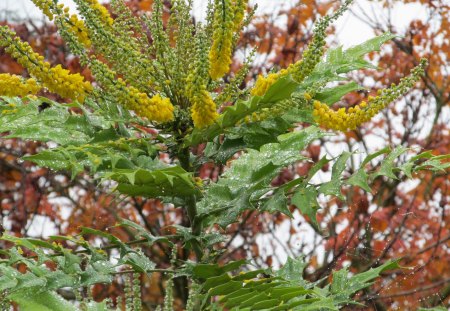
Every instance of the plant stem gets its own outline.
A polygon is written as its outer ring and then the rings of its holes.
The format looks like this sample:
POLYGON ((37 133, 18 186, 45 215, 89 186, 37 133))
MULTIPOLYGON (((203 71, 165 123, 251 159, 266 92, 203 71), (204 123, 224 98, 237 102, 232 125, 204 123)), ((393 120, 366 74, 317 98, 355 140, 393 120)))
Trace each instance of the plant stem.
MULTIPOLYGON (((201 224, 196 221, 197 212, 196 203, 196 198, 194 194, 185 198, 187 215, 189 219, 192 232, 192 234, 196 236, 200 236, 201 232, 201 224)), ((192 164, 190 160, 190 153, 189 148, 183 148, 179 150, 178 157, 181 167, 187 171, 192 171, 192 164)), ((197 260, 201 260, 203 256, 202 248, 198 240, 191 241, 192 248, 197 258, 197 260)))

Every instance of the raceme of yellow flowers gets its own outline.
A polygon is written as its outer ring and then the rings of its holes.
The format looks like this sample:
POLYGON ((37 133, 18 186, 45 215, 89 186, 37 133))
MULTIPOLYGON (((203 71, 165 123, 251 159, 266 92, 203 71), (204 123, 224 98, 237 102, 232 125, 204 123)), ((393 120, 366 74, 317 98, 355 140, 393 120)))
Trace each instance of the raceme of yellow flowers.
POLYGON ((47 62, 44 61, 44 57, 33 51, 29 44, 20 40, 15 33, 5 26, 0 27, 0 46, 6 46, 5 50, 23 66, 28 71, 30 75, 51 92, 54 92, 62 97, 83 102, 87 94, 92 91, 92 87, 90 83, 84 80, 84 77, 79 74, 72 74, 60 65, 53 67, 47 62))
POLYGON ((229 71, 232 60, 233 38, 234 34, 239 31, 244 17, 244 13, 247 7, 248 0, 237 0, 235 1, 227 0, 216 1, 216 7, 214 19, 214 24, 213 43, 209 53, 210 69, 210 75, 213 80, 221 78, 229 71))
POLYGON ((85 0, 89 5, 92 9, 98 12, 101 19, 103 23, 109 25, 110 27, 113 23, 114 22, 112 18, 107 9, 96 0, 85 0))
POLYGON ((35 94, 42 88, 38 84, 35 79, 31 78, 29 79, 25 79, 20 76, 7 74, 0 74, 0 93, 4 96, 23 96, 35 94))
POLYGON ((217 119, 218 115, 216 109, 216 105, 211 97, 211 96, 204 86, 201 86, 200 89, 194 91, 192 94, 191 100, 193 103, 191 114, 195 127, 202 128, 207 126, 213 123, 217 119))
POLYGON ((422 59, 419 65, 412 70, 409 76, 402 78, 399 84, 393 85, 389 88, 380 90, 378 96, 374 97, 369 96, 368 100, 362 102, 354 107, 350 107, 349 109, 341 108, 336 111, 332 109, 327 105, 318 101, 314 101, 313 107, 314 105, 313 115, 316 122, 325 127, 330 129, 342 131, 354 130, 363 123, 368 121, 387 106, 391 102, 403 94, 417 82, 422 74, 427 63, 426 59, 422 59))
POLYGON ((59 19, 63 19, 65 23, 69 26, 67 30, 75 36, 78 40, 82 44, 87 47, 91 47, 91 42, 88 36, 87 30, 83 21, 78 18, 76 14, 69 14, 69 8, 61 4, 56 5, 52 0, 31 0, 49 19, 49 20, 53 20, 55 16, 53 12, 57 13, 56 17, 59 19))

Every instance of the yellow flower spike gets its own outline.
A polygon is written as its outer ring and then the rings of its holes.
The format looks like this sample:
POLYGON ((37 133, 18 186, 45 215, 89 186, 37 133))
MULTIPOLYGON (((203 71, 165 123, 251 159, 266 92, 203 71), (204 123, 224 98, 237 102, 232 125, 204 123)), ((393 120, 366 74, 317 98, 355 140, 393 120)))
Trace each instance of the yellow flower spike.
POLYGON ((50 91, 56 93, 62 97, 83 102, 87 94, 88 94, 93 90, 92 86, 88 81, 84 81, 84 77, 79 74, 71 74, 69 70, 62 68, 60 64, 52 68, 49 63, 44 61, 42 56, 35 52, 27 42, 23 42, 16 36, 15 32, 11 31, 7 26, 2 26, 0 29, 0 35, 6 42, 7 47, 4 50, 16 59, 18 63, 28 70, 29 74, 50 91), (73 88, 67 88, 65 82, 68 82, 73 88))
POLYGON ((254 86, 251 91, 251 95, 256 96, 263 96, 272 85, 277 81, 281 74, 277 73, 271 73, 265 77, 261 75, 258 78, 254 86))
POLYGON ((202 87, 197 94, 193 95, 192 101, 191 116, 193 121, 196 128, 202 128, 212 124, 218 118, 218 114, 216 110, 216 105, 210 95, 206 88, 202 87))
MULTIPOLYGON (((158 94, 149 99, 147 94, 141 92, 132 86, 131 86, 127 88, 125 86, 123 93, 119 99, 119 101, 124 103, 125 106, 130 109, 135 111, 139 116, 147 118, 152 121, 163 122, 169 121, 173 119, 173 114, 174 108, 172 104, 168 98, 163 98, 158 94)), ((120 80, 123 84, 124 85, 123 81, 120 80)))
POLYGON ((31 0, 37 7, 41 9, 44 14, 50 19, 48 20, 53 20, 54 16, 52 12, 52 8, 56 10, 56 16, 64 20, 64 23, 67 27, 66 31, 68 31, 77 37, 78 41, 88 48, 91 46, 91 42, 88 36, 86 27, 83 21, 78 19, 77 15, 73 14, 69 16, 69 8, 64 6, 63 4, 59 4, 55 6, 53 0, 31 0), (62 11, 62 14, 58 14, 58 11, 62 11))
POLYGON ((101 5, 97 0, 86 0, 86 2, 88 2, 90 7, 94 10, 97 11, 98 14, 103 23, 107 25, 112 26, 114 21, 108 11, 105 6, 101 5))
POLYGON ((229 70, 232 60, 231 61, 234 30, 235 27, 233 18, 234 18, 233 14, 236 14, 233 9, 231 0, 223 0, 218 2, 215 12, 214 19, 213 43, 210 50, 209 55, 210 67, 209 72, 210 76, 214 81, 224 76, 229 70))
POLYGON ((37 83, 35 79, 31 78, 26 80, 21 77, 16 75, 4 74, 0 74, 0 96, 24 96, 34 94, 36 94, 41 88, 37 83))
POLYGON ((234 31, 236 32, 240 30, 241 25, 244 18, 245 12, 248 4, 248 0, 236 0, 233 5, 234 5, 235 10, 234 11, 234 16, 233 21, 234 31))

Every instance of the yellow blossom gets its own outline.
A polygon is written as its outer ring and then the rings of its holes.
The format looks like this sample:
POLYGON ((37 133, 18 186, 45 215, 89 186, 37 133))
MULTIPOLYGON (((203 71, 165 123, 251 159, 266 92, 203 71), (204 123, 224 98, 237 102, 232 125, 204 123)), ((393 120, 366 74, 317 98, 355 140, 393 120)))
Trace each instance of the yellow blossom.
POLYGON ((51 67, 50 63, 44 61, 44 57, 33 51, 30 45, 26 42, 21 41, 8 27, 2 26, 0 29, 0 38, 3 38, 2 43, 7 46, 4 50, 16 59, 18 63, 28 70, 29 74, 50 91, 56 93, 62 97, 83 102, 85 98, 92 90, 92 86, 89 82, 84 80, 84 77, 79 74, 71 74, 69 70, 63 69, 61 65, 51 67))
POLYGON ((86 0, 86 2, 88 2, 90 7, 97 12, 99 16, 103 23, 108 24, 106 25, 112 26, 114 21, 108 11, 105 6, 101 5, 97 0, 86 0))
POLYGON ((246 9, 248 4, 248 0, 235 0, 233 4, 234 8, 233 27, 234 25, 233 30, 236 32, 240 30, 246 9))
POLYGON ((85 25, 83 21, 79 19, 78 18, 75 14, 72 14, 68 19, 68 23, 70 32, 74 34, 77 38, 79 42, 88 48, 91 46, 91 42, 88 35, 88 32, 85 25))
POLYGON ((195 93, 191 100, 192 101, 191 116, 194 122, 194 126, 198 128, 202 128, 212 124, 217 119, 218 115, 216 109, 216 105, 212 99, 208 91, 204 88, 195 93))
MULTIPOLYGON (((149 99, 147 94, 141 92, 137 89, 131 86, 125 88, 121 95, 118 99, 128 108, 136 112, 139 116, 147 118, 152 121, 163 122, 169 121, 173 119, 173 112, 174 108, 172 104, 168 98, 163 98, 158 94, 149 99)), ((120 84, 124 82, 119 80, 120 84)))
POLYGON ((21 77, 16 75, 4 74, 0 74, 0 96, 24 96, 32 94, 36 94, 41 88, 37 83, 35 79, 31 78, 26 80, 21 77))
POLYGON ((363 123, 368 121, 387 106, 391 102, 411 88, 424 72, 424 69, 427 64, 427 59, 421 59, 420 64, 411 71, 410 75, 401 79, 399 85, 392 84, 390 88, 378 90, 378 95, 375 97, 369 96, 367 102, 363 100, 360 104, 346 110, 345 108, 341 108, 337 111, 334 111, 325 104, 318 101, 314 101, 313 108, 313 115, 316 122, 327 128, 342 131, 354 130, 363 123))
POLYGON ((232 61, 231 59, 233 40, 234 27, 232 6, 231 0, 224 0, 219 2, 215 12, 214 23, 213 42, 209 54, 210 68, 209 72, 212 79, 215 80, 220 78, 229 71, 230 65, 232 61))
POLYGON ((88 33, 85 25, 83 21, 79 19, 75 14, 69 15, 69 8, 61 4, 60 3, 57 7, 52 0, 31 0, 37 7, 41 9, 44 14, 52 21, 54 17, 53 11, 56 13, 56 17, 62 19, 63 24, 67 26, 66 30, 77 37, 78 41, 88 48, 91 46, 91 42, 88 36, 88 33))
POLYGON ((260 74, 254 86, 251 91, 251 95, 256 96, 263 96, 268 90, 279 78, 284 76, 288 74, 288 71, 285 69, 283 69, 276 73, 271 73, 265 77, 261 75, 260 74))

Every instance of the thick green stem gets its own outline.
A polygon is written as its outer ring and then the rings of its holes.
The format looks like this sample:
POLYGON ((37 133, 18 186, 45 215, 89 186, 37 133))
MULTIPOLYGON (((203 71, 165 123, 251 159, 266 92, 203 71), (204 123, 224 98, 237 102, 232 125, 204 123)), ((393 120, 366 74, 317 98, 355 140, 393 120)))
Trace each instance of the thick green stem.
MULTIPOLYGON (((196 197, 193 195, 185 198, 187 215, 189 219, 192 232, 193 235, 198 236, 201 234, 201 224, 196 221, 197 212, 196 203, 196 197)), ((180 162, 181 167, 187 171, 192 171, 192 166, 190 160, 190 155, 189 148, 184 148, 179 151, 178 157, 180 162)), ((203 256, 202 248, 198 241, 194 239, 191 243, 194 253, 196 254, 197 260, 201 260, 203 256)))

